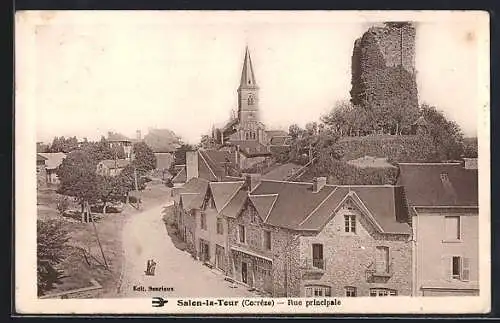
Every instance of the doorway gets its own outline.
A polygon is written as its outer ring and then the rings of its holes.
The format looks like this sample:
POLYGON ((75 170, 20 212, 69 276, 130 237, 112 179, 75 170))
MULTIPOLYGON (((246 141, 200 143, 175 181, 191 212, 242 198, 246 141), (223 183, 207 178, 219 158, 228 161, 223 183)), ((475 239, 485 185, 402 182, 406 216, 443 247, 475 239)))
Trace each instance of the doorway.
POLYGON ((241 275, 242 273, 242 282, 246 284, 248 283, 248 269, 247 264, 246 262, 242 262, 241 275))

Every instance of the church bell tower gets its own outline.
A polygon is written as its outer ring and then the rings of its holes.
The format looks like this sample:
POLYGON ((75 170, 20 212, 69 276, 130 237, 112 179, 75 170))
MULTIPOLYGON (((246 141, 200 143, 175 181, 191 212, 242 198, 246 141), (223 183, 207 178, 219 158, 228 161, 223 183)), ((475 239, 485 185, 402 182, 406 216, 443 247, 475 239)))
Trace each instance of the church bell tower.
POLYGON ((259 125, 260 121, 259 110, 259 95, 258 97, 259 88, 257 84, 248 47, 246 47, 244 60, 242 70, 240 84, 238 90, 238 116, 240 128, 240 140, 260 140, 259 125))

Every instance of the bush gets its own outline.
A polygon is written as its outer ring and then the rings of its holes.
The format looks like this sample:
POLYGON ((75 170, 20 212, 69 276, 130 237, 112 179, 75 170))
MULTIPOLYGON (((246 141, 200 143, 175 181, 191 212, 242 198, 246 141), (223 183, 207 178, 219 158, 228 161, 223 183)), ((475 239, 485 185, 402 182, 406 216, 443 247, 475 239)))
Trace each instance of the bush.
POLYGON ((37 220, 37 277, 38 295, 44 295, 48 290, 52 289, 54 284, 59 282, 62 277, 62 272, 56 269, 57 265, 65 258, 65 251, 69 237, 67 232, 62 226, 61 222, 54 220, 45 221, 37 220))
POLYGON ((69 198, 66 196, 62 196, 57 199, 57 205, 56 207, 58 211, 61 215, 63 215, 65 214, 69 207, 69 198))

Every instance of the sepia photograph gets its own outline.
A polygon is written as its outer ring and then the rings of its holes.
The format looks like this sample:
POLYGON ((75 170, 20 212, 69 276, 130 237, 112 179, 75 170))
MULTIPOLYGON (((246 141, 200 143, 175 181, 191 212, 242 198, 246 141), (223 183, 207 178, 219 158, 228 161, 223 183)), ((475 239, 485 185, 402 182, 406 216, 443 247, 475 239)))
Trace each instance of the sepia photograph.
POLYGON ((487 313, 490 309, 489 13, 474 11, 373 11, 281 11, 21 11, 16 13, 15 59, 16 162, 15 269, 17 313, 153 314, 364 313, 487 313))

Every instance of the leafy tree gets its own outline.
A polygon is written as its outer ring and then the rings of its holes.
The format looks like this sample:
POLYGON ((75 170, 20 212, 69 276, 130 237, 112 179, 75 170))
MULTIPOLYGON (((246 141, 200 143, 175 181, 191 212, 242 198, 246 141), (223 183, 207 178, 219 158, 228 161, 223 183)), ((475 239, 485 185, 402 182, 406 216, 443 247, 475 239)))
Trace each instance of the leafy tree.
POLYGON ((106 210, 108 203, 112 202, 116 202, 123 201, 124 197, 132 190, 130 183, 124 181, 122 176, 118 175, 119 176, 98 176, 97 179, 98 190, 97 188, 99 202, 102 203, 102 213, 106 215, 106 210))
POLYGON ((55 283, 59 282, 62 275, 60 271, 56 269, 58 264, 64 259, 65 250, 67 242, 69 239, 67 231, 62 226, 61 222, 54 220, 45 221, 37 220, 37 276, 38 296, 42 295, 52 288, 55 283))
POLYGON ((48 147, 50 146, 41 142, 37 142, 36 146, 37 152, 38 153, 44 153, 49 152, 50 147, 48 147))
POLYGON ((57 193, 74 197, 81 206, 82 210, 82 222, 89 222, 89 214, 88 205, 97 202, 99 194, 98 189, 99 189, 97 176, 96 173, 96 162, 90 158, 84 151, 77 150, 72 152, 66 156, 62 163, 57 170, 57 174, 60 180, 60 184, 57 193))
POLYGON ((208 135, 202 135, 200 142, 201 143, 197 146, 200 148, 207 149, 212 149, 216 148, 216 143, 213 137, 208 135))
POLYGON ((75 137, 70 137, 66 138, 63 136, 59 137, 55 137, 53 140, 52 144, 50 145, 49 152, 61 152, 68 153, 78 148, 78 139, 75 137))
POLYGON ((421 112, 425 119, 429 124, 429 135, 439 156, 439 160, 455 160, 461 158, 463 154, 464 140, 463 134, 459 126, 456 122, 448 120, 441 111, 439 111, 434 107, 424 104, 421 106, 421 112))
POLYGON ((155 169, 157 160, 155 155, 153 151, 145 142, 139 142, 134 144, 133 148, 133 152, 134 156, 132 163, 135 168, 142 174, 146 174, 145 173, 155 169))

